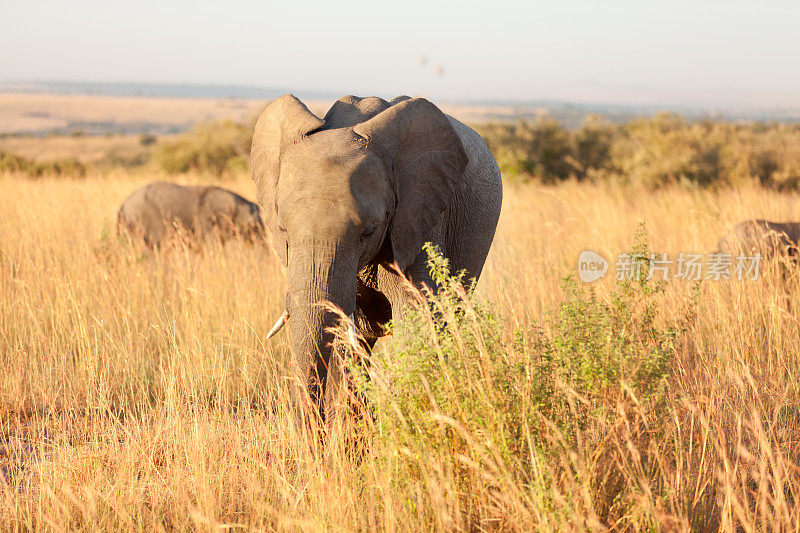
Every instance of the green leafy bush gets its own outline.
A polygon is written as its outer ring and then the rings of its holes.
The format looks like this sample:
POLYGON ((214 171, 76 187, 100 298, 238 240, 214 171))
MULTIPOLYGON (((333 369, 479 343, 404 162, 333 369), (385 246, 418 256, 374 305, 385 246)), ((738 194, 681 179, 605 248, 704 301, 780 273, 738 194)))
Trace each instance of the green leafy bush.
POLYGON ((700 123, 690 124, 680 117, 661 113, 652 119, 641 119, 627 124, 624 130, 624 134, 614 146, 614 157, 623 173, 634 181, 638 181, 650 187, 655 187, 670 183, 684 181, 700 185, 710 185, 725 179, 726 174, 722 157, 722 151, 728 140, 725 135, 713 135, 709 125, 700 123))
POLYGON ((4 152, 0 152, 0 171, 11 173, 27 173, 34 163, 26 158, 12 154, 9 154, 4 152))
POLYGON ((617 128, 609 124, 600 117, 595 115, 591 115, 586 118, 581 128, 572 134, 572 141, 574 153, 574 159, 577 163, 577 178, 582 179, 592 172, 611 168, 611 150, 614 139, 617 134, 617 128))
POLYGON ((113 146, 106 150, 102 158, 96 163, 98 167, 105 168, 111 167, 114 168, 125 168, 130 169, 147 165, 151 161, 152 155, 152 151, 149 146, 140 142, 138 146, 129 146, 121 145, 113 146))
POLYGON ((39 162, 17 155, 0 152, 0 172, 22 174, 30 178, 38 178, 46 176, 65 177, 77 178, 86 176, 87 171, 87 166, 76 158, 69 158, 50 160, 39 162))
POLYGON ((800 124, 734 123, 718 121, 688 121, 678 115, 662 113, 653 117, 634 120, 620 126, 610 125, 598 117, 589 115, 581 128, 572 132, 551 119, 513 124, 489 124, 476 126, 494 154, 506 179, 525 181, 534 178, 547 183, 569 178, 584 179, 608 179, 655 188, 670 184, 681 183, 704 187, 734 185, 749 181, 779 189, 793 189, 800 186, 800 124))
POLYGON ((544 181, 551 182, 569 177, 574 171, 570 135, 557 121, 549 118, 543 118, 534 123, 523 121, 516 124, 496 124, 479 129, 497 158, 502 171, 508 173, 539 176, 544 181))
POLYGON ((139 136, 139 145, 145 147, 150 146, 156 143, 158 139, 157 136, 150 134, 144 133, 139 136))
POLYGON ((154 160, 164 170, 171 173, 184 173, 190 171, 209 173, 221 178, 246 170, 252 136, 252 127, 227 120, 198 125, 192 130, 171 141, 165 141, 157 148, 154 160))
MULTIPOLYGON (((561 382, 585 400, 578 409, 580 422, 584 423, 588 415, 605 417, 602 407, 613 404, 622 392, 621 387, 624 383, 641 399, 657 399, 664 390, 670 360, 674 353, 674 344, 678 329, 675 324, 658 324, 658 307, 666 283, 647 280, 649 252, 647 246, 646 231, 643 225, 638 233, 630 255, 645 258, 642 269, 629 280, 618 281, 607 302, 601 301, 591 289, 586 290, 571 276, 564 278, 562 284, 567 297, 553 318, 542 346, 551 365, 549 373, 556 382, 561 382)), ((550 407, 554 422, 567 415, 567 405, 554 402, 550 407)))
MULTIPOLYGON (((659 323, 658 305, 664 286, 646 281, 646 268, 636 280, 618 283, 609 301, 603 301, 572 278, 565 278, 566 301, 543 323, 504 339, 498 315, 491 306, 477 299, 471 288, 463 285, 463 273, 451 274, 447 261, 428 245, 429 266, 440 293, 427 295, 428 304, 409 310, 403 319, 392 324, 395 342, 388 356, 377 355, 371 379, 361 381, 376 424, 376 439, 388 450, 403 450, 402 457, 391 457, 399 491, 420 472, 441 468, 460 473, 462 483, 508 483, 504 488, 523 487, 539 495, 553 493, 544 484, 554 481, 536 467, 537 458, 556 452, 556 447, 579 441, 589 426, 612 422, 619 402, 638 402, 651 410, 665 407, 664 389, 674 351, 675 325, 659 323), (475 471, 489 472, 483 479, 474 479, 475 471)), ((642 236, 633 253, 647 253, 642 236)))

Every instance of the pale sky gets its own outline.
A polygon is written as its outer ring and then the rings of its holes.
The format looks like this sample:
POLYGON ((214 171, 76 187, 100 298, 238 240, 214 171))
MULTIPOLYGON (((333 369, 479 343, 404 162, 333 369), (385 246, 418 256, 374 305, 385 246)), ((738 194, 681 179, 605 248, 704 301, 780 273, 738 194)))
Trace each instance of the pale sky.
POLYGON ((598 103, 726 104, 759 107, 800 106, 800 0, 722 1, 573 0, 533 2, 503 0, 443 2, 413 0, 390 2, 333 2, 288 0, 276 3, 249 1, 208 2, 203 0, 88 1, 0 0, 0 81, 46 81, 178 83, 267 86, 302 94, 313 91, 379 95, 422 94, 444 99, 546 99, 598 103))

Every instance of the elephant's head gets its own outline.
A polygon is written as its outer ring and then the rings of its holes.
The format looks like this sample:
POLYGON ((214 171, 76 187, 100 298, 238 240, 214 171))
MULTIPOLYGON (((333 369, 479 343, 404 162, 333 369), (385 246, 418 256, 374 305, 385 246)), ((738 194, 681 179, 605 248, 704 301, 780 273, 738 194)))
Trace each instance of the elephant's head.
POLYGON ((251 242, 256 242, 263 239, 265 234, 265 229, 258 205, 244 200, 237 203, 233 222, 242 236, 247 240, 251 242))
POLYGON ((201 230, 209 231, 215 228, 219 231, 220 238, 224 240, 237 236, 252 241, 264 238, 264 224, 261 218, 259 206, 231 191, 217 187, 206 187, 201 190, 198 208, 198 222, 201 230))
POLYGON ((294 96, 286 95, 270 103, 261 115, 255 128, 251 154, 251 171, 258 190, 258 199, 273 237, 273 243, 288 272, 286 309, 292 331, 292 342, 296 367, 316 402, 322 399, 331 353, 331 333, 327 330, 338 323, 336 315, 318 304, 328 301, 350 316, 356 308, 357 274, 364 266, 378 261, 395 264, 401 271, 412 263, 448 208, 455 189, 468 161, 460 140, 446 116, 427 99, 402 97, 389 102, 376 98, 346 97, 336 102, 323 120, 314 115, 294 96))

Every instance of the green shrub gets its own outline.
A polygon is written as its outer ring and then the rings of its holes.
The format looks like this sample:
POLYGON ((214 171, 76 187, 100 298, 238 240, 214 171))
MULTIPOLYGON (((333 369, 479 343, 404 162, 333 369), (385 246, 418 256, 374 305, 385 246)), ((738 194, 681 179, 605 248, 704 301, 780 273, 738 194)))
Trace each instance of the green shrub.
POLYGON ((36 177, 45 176, 70 177, 85 177, 87 170, 86 165, 74 157, 60 159, 43 161, 35 164, 36 172, 36 177))
POLYGON ((569 177, 575 172, 575 168, 571 145, 570 133, 555 120, 550 118, 542 118, 534 123, 522 121, 516 124, 497 124, 478 127, 489 147, 496 156, 502 172, 535 176, 546 182, 552 182, 569 177))
POLYGON ((193 171, 212 174, 221 178, 246 170, 252 135, 252 128, 229 120, 198 125, 191 131, 171 141, 167 141, 160 145, 155 154, 155 161, 164 170, 171 173, 182 173, 193 171))
POLYGON ((39 178, 45 176, 80 178, 85 176, 87 172, 87 166, 76 158, 67 158, 51 160, 47 160, 39 162, 17 155, 0 152, 0 172, 23 174, 30 178, 39 178))
POLYGON ((34 163, 33 161, 23 157, 3 152, 0 152, 0 171, 10 173, 26 173, 33 167, 34 163))
MULTIPOLYGON (((515 334, 512 340, 502 337, 499 317, 491 306, 478 300, 470 287, 463 287, 461 274, 451 274, 446 260, 428 245, 430 271, 440 288, 439 295, 427 294, 429 305, 407 311, 405 318, 392 324, 394 344, 387 355, 376 354, 371 380, 360 381, 374 415, 376 441, 388 450, 403 450, 401 457, 391 456, 398 491, 422 472, 443 468, 460 474, 463 484, 490 482, 472 478, 475 471, 489 472, 493 483, 508 483, 508 487, 525 487, 538 495, 552 494, 547 477, 533 464, 542 456, 556 453, 556 447, 578 441, 589 425, 612 424, 619 402, 636 402, 650 410, 665 408, 665 390, 677 328, 670 324, 659 324, 658 307, 664 286, 646 281, 646 268, 636 280, 618 283, 609 301, 603 301, 570 277, 563 280, 568 299, 542 324, 515 334)), ((642 237, 632 253, 648 254, 642 237)))
POLYGON ((714 135, 709 124, 688 124, 679 116, 668 114, 660 114, 652 119, 640 119, 627 124, 624 129, 624 134, 614 145, 614 159, 623 173, 632 181, 637 181, 651 187, 656 187, 670 183, 685 182, 701 185, 710 185, 725 179, 722 157, 722 149, 726 140, 719 135, 714 135))
POLYGON ((97 167, 128 168, 143 167, 151 161, 152 155, 152 150, 148 147, 140 142, 138 146, 133 146, 119 145, 113 146, 106 150, 104 155, 97 163, 97 167))
POLYGON ((571 142, 569 133, 557 120, 549 118, 541 118, 529 132, 528 144, 529 148, 529 166, 533 174, 541 176, 544 180, 551 182, 569 177, 575 170, 573 163, 571 142))
MULTIPOLYGON (((659 325, 657 319, 665 282, 647 281, 648 265, 645 259, 642 270, 629 280, 617 281, 608 301, 600 301, 591 289, 586 289, 571 276, 564 278, 563 285, 567 298, 551 321, 543 346, 551 366, 549 373, 555 381, 563 383, 588 402, 578 405, 578 421, 583 424, 588 416, 607 416, 603 409, 622 393, 621 387, 624 382, 639 399, 659 401, 665 389, 669 363, 674 353, 674 343, 678 329, 674 324, 659 325)), ((630 255, 649 259, 645 227, 641 226, 630 255)), ((554 423, 569 415, 568 404, 553 402, 550 407, 554 423)))
POLYGON ((155 135, 145 133, 139 136, 139 145, 145 147, 155 144, 158 139, 155 135))
POLYGON ((494 123, 475 126, 495 156, 505 179, 525 181, 534 177, 546 183, 572 177, 579 179, 610 179, 654 188, 676 183, 683 183, 702 187, 732 185, 752 181, 778 189, 795 189, 800 183, 800 125, 758 123, 740 124, 718 121, 688 121, 676 114, 662 113, 653 117, 634 120, 620 126, 613 126, 594 116, 588 116, 582 127, 574 131, 566 130, 551 119, 513 124, 494 123))
POLYGON ((578 178, 582 179, 586 177, 589 172, 611 168, 611 150, 616 133, 616 128, 605 122, 600 116, 591 115, 586 118, 582 127, 572 135, 574 154, 574 159, 577 163, 578 178))

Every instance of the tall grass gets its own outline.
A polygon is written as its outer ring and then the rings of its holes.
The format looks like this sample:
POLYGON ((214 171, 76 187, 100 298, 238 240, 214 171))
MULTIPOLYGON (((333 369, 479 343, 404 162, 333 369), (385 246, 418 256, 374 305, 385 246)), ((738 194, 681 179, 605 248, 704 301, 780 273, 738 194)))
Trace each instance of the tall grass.
MULTIPOLYGON (((550 187, 533 184, 507 188, 498 234, 476 293, 462 287, 439 261, 434 264, 447 291, 394 328, 395 336, 379 342, 365 390, 371 415, 344 428, 359 437, 360 455, 339 440, 325 447, 290 415, 286 379, 289 351, 286 333, 266 343, 263 337, 282 309, 285 277, 269 249, 233 243, 196 252, 178 249, 154 257, 117 240, 113 225, 118 205, 141 181, 122 172, 80 181, 4 177, 0 206, 0 479, 0 522, 4 529, 214 529, 239 526, 259 529, 520 530, 601 529, 800 529, 800 373, 797 280, 771 271, 757 282, 616 283, 611 277, 587 287, 574 280, 578 252, 590 248, 610 259, 635 245, 671 254, 709 251, 730 224, 754 216, 783 220, 796 218, 800 196, 756 188, 696 190, 668 186, 655 192, 620 185, 567 182, 550 187)), ((240 176, 231 187, 253 198, 251 182, 240 176)))

